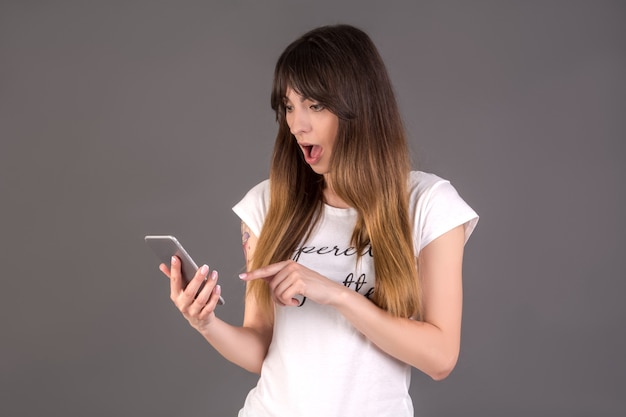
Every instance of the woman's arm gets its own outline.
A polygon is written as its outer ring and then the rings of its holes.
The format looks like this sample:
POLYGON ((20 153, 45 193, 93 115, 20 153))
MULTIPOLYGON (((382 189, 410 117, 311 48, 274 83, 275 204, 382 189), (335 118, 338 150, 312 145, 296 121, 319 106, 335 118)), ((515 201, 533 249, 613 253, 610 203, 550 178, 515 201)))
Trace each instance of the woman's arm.
POLYGON ((356 292, 348 290, 342 291, 333 304, 352 324, 382 350, 395 357, 419 369, 437 381, 448 376, 455 366, 459 355, 462 311, 462 265, 464 241, 464 231, 462 225, 435 239, 420 252, 419 270, 423 291, 424 318, 420 321, 393 317, 356 292))
POLYGON ((347 318, 354 326, 383 351, 396 358, 415 367, 437 380, 445 378, 452 370, 457 362, 460 346, 462 303, 462 265, 464 241, 464 226, 460 226, 435 239, 420 252, 419 269, 423 292, 424 315, 422 321, 394 317, 358 293, 326 278, 292 261, 281 262, 241 275, 244 280, 264 278, 269 280, 275 301, 280 304, 294 306, 299 303, 294 298, 298 293, 318 303, 331 305, 347 318))
MULTIPOLYGON (((246 295, 244 321, 241 327, 231 325, 217 318, 214 311, 221 291, 217 283, 217 274, 214 270, 209 276, 207 268, 201 268, 183 291, 180 273, 180 261, 174 257, 170 270, 162 263, 160 267, 161 271, 171 279, 171 298, 177 307, 193 327, 226 359, 251 372, 260 373, 262 363, 267 353, 272 334, 272 318, 262 314, 255 301, 254 296, 246 295), (208 275, 209 279, 200 293, 196 296, 197 290, 208 275)), ((257 240, 246 225, 242 223, 242 241, 248 269, 257 240)))

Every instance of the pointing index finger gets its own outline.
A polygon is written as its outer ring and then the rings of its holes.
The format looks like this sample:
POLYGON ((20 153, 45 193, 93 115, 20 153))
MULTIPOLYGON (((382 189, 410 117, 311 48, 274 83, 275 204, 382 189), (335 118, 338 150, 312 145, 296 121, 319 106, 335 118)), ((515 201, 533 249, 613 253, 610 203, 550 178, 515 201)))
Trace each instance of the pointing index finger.
POLYGON ((239 274, 240 279, 247 281, 250 281, 263 278, 271 278, 283 269, 289 261, 283 261, 266 266, 246 273, 239 274))

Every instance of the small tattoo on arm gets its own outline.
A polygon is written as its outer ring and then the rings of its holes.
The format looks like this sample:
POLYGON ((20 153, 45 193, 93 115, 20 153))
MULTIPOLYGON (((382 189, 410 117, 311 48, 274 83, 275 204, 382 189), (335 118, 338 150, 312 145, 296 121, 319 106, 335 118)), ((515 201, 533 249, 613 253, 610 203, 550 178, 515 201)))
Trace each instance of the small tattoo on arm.
POLYGON ((242 223, 242 246, 244 254, 246 261, 248 261, 248 252, 249 248, 248 241, 250 237, 248 230, 246 225, 242 223))

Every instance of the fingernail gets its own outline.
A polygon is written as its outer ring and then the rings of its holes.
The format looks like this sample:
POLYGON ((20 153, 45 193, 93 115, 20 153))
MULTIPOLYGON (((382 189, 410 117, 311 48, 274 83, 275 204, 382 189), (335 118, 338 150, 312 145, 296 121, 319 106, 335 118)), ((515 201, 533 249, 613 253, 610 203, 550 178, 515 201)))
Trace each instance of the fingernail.
POLYGON ((202 275, 206 275, 207 274, 209 269, 207 265, 206 264, 201 267, 200 271, 202 275))
POLYGON ((217 295, 221 294, 221 287, 220 285, 216 285, 215 290, 216 294, 219 294, 217 295))
POLYGON ((213 270, 215 271, 212 271, 210 276, 211 280, 216 280, 218 275, 217 271, 213 270))
POLYGON ((239 278, 241 279, 245 279, 247 277, 247 273, 244 272, 244 273, 239 274, 239 278))
POLYGON ((175 264, 177 260, 175 256, 172 256, 171 259, 171 263, 174 264, 175 264))

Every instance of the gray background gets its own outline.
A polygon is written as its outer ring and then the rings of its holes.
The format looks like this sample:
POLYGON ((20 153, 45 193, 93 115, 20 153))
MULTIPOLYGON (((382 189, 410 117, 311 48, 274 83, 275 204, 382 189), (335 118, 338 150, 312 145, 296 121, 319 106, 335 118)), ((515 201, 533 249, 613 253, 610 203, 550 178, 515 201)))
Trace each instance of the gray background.
POLYGON ((168 283, 142 239, 146 233, 175 233, 196 259, 218 269, 227 302, 218 315, 235 324, 242 320, 243 284, 235 277, 243 265, 238 220, 229 208, 253 185, 266 177, 276 126, 268 103, 273 67, 282 49, 297 36, 318 25, 345 22, 360 26, 372 36, 388 65, 409 133, 415 166, 448 178, 483 218, 466 248, 463 346, 458 366, 447 380, 435 383, 415 370, 412 390, 417 416, 626 416, 625 303, 625 221, 626 7, 623 1, 485 1, 353 2, 49 1, 0 1, 0 121, 1 275, 0 416, 66 415, 71 416, 234 416, 257 378, 225 361, 191 329, 170 302, 168 283))

